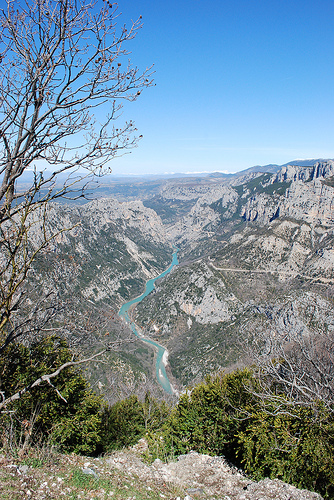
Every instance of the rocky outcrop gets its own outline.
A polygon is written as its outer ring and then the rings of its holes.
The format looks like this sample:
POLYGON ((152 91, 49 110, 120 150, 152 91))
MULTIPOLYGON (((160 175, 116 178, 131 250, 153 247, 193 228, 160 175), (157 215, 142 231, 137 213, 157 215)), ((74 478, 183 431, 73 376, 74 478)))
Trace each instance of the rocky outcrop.
POLYGON ((322 500, 319 494, 310 492, 306 490, 301 490, 276 479, 273 480, 267 479, 257 482, 251 480, 235 468, 230 466, 222 457, 213 457, 192 452, 188 454, 178 457, 178 461, 165 464, 158 460, 153 463, 150 472, 158 478, 160 476, 165 482, 171 482, 179 486, 187 485, 187 500, 198 497, 204 497, 209 496, 223 498, 233 500, 257 500, 260 498, 264 500, 322 500))
POLYGON ((278 217, 282 214, 281 210, 281 206, 280 199, 277 197, 273 198, 273 197, 263 193, 249 197, 246 203, 242 207, 240 214, 246 221, 251 222, 264 223, 268 223, 278 217))
POLYGON ((303 220, 313 225, 334 226, 334 187, 330 181, 334 174, 334 162, 316 163, 313 167, 301 167, 289 165, 283 168, 267 182, 267 186, 275 187, 275 183, 290 183, 282 197, 274 194, 261 193, 252 195, 242 207, 241 214, 247 221, 256 221, 260 223, 266 224, 277 218, 290 218, 299 220, 303 220))
POLYGON ((272 182, 287 182, 291 181, 296 182, 298 181, 307 182, 313 181, 317 179, 328 179, 334 175, 334 161, 328 160, 324 162, 317 162, 311 166, 301 166, 291 165, 283 166, 277 174, 272 177, 272 182))
POLYGON ((115 496, 115 498, 164 498, 172 500, 187 500, 220 498, 226 500, 322 500, 321 495, 289 485, 277 479, 267 479, 255 482, 227 463, 223 457, 213 457, 192 452, 187 455, 180 456, 177 461, 166 463, 156 459, 151 466, 144 462, 138 450, 144 448, 141 442, 131 450, 126 450, 101 458, 90 458, 73 455, 58 456, 35 468, 0 456, 0 491, 7 499, 7 491, 11 492, 13 498, 30 498, 35 500, 67 498, 86 498, 89 490, 89 498, 103 499, 115 496), (95 481, 88 481, 91 476, 95 481))
POLYGON ((236 211, 238 195, 236 191, 230 186, 222 185, 210 186, 210 188, 205 194, 198 198, 186 216, 183 217, 175 223, 170 225, 167 229, 168 237, 178 245, 182 246, 185 244, 191 247, 195 247, 198 240, 212 237, 221 223, 221 213, 224 212, 225 218, 232 217, 236 211), (211 206, 216 203, 220 206, 218 208, 211 206))
POLYGON ((156 242, 165 244, 166 240, 165 229, 159 216, 152 209, 146 208, 140 200, 121 203, 114 199, 108 198, 93 201, 77 209, 80 218, 84 217, 88 221, 91 230, 104 229, 111 225, 120 233, 124 230, 125 234, 130 228, 138 229, 148 239, 156 242))

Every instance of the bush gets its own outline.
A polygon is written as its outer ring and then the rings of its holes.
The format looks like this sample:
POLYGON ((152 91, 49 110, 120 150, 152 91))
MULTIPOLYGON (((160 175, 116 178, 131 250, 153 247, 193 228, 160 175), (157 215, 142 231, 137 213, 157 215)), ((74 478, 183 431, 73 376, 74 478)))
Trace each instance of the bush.
MULTIPOLYGON (((62 451, 90 454, 95 454, 101 452, 101 412, 103 404, 101 398, 97 396, 90 390, 87 382, 80 371, 73 367, 67 367, 52 382, 53 386, 45 382, 38 386, 31 389, 18 400, 9 404, 0 415, 1 423, 3 427, 3 444, 7 444, 12 448, 17 445, 25 447, 29 443, 44 443, 48 441, 58 445, 62 451)), ((8 347, 0 361, 0 389, 8 396, 28 386, 44 374, 51 373, 63 364, 71 360, 74 356, 65 341, 53 336, 42 339, 28 347, 21 344, 12 344, 8 347)))
POLYGON ((236 460, 237 433, 245 426, 245 418, 252 409, 255 399, 252 393, 251 389, 256 383, 250 370, 239 370, 230 374, 208 377, 205 382, 198 385, 192 391, 182 395, 178 404, 174 409, 165 427, 165 442, 171 453, 182 454, 191 450, 216 455, 224 455, 230 459, 236 460))
POLYGON ((118 402, 104 411, 103 417, 104 435, 104 442, 107 451, 115 450, 134 445, 142 437, 149 431, 155 431, 160 429, 170 411, 169 408, 164 401, 160 402, 147 393, 143 402, 139 400, 137 396, 133 395, 126 399, 118 402))
POLYGON ((214 455, 223 455, 236 465, 241 466, 257 480, 267 477, 278 478, 302 488, 318 491, 327 498, 334 498, 334 416, 320 404, 315 403, 312 407, 294 405, 292 401, 283 395, 264 398, 256 395, 259 391, 258 381, 248 369, 227 374, 211 377, 182 396, 164 426, 163 432, 154 434, 149 436, 150 451, 147 455, 152 458, 164 458, 189 452, 191 450, 214 455))
POLYGON ((276 414, 278 407, 271 407, 272 414, 267 411, 258 411, 250 418, 244 431, 238 433, 238 453, 246 472, 250 474, 256 479, 261 479, 265 477, 278 478, 302 488, 319 491, 328 498, 334 498, 334 455, 333 451, 334 437, 334 425, 333 418, 324 409, 318 408, 317 415, 312 408, 299 407, 292 409, 288 405, 285 409, 286 413, 276 414))
POLYGON ((103 417, 104 433, 105 437, 104 441, 107 452, 135 444, 145 433, 145 423, 141 403, 136 396, 132 396, 124 400, 118 402, 104 411, 103 417))

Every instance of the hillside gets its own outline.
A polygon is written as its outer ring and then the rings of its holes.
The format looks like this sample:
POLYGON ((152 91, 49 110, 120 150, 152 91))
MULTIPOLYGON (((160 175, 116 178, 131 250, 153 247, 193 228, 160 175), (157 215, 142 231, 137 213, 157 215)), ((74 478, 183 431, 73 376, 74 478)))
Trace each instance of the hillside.
MULTIPOLYGON (((77 326, 66 334, 70 339, 77 338, 77 343, 96 349, 99 343, 118 338, 134 338, 133 346, 128 343, 114 359, 130 387, 137 381, 154 380, 154 351, 139 341, 118 317, 118 310, 124 302, 142 293, 146 280, 159 275, 170 264, 173 244, 178 247, 179 267, 156 284, 156 290, 142 301, 133 312, 136 321, 144 335, 157 341, 169 350, 170 375, 179 387, 200 380, 206 373, 247 361, 251 353, 248 348, 255 337, 270 338, 273 334, 289 340, 296 335, 308 335, 334 331, 333 295, 334 265, 333 235, 334 223, 334 161, 323 161, 310 166, 286 165, 274 172, 252 171, 233 176, 169 179, 154 181, 152 191, 149 183, 127 184, 126 191, 129 202, 105 197, 80 206, 53 205, 48 216, 49 223, 54 229, 78 225, 70 231, 60 234, 36 264, 35 269, 39 281, 57 287, 63 300, 67 301, 67 316, 77 326), (91 328, 84 328, 84 338, 77 327, 86 323, 88 318, 91 328), (49 262, 55 262, 56 272, 51 277, 49 262)), ((96 365, 96 374, 88 373, 103 392, 111 394, 114 375, 108 375, 96 365)), ((125 194, 118 184, 121 199, 125 194)))
MULTIPOLYGON (((333 184, 334 162, 328 162, 310 167, 285 166, 276 174, 259 174, 238 184, 236 179, 215 186, 203 194, 197 191, 195 198, 194 187, 184 188, 177 194, 183 204, 185 199, 193 199, 193 207, 174 224, 166 225, 169 236, 180 249, 181 266, 172 276, 160 283, 154 296, 149 297, 136 308, 136 317, 141 327, 167 346, 170 353, 169 359, 173 374, 185 384, 201 379, 206 372, 233 364, 246 358, 246 343, 259 333, 262 339, 274 335, 290 339, 297 335, 306 335, 333 332, 334 324, 333 298, 334 270, 333 232, 334 226, 333 184), (159 334, 153 331, 151 324, 159 326, 159 334)), ((165 207, 171 199, 172 193, 168 192, 164 202, 165 207)))
MULTIPOLYGON (((29 283, 29 294, 37 301, 51 293, 54 317, 53 326, 55 332, 65 337, 76 351, 82 351, 87 355, 111 344, 110 352, 104 356, 104 363, 95 363, 88 366, 87 376, 96 388, 112 399, 117 398, 122 385, 130 389, 139 382, 143 384, 151 378, 154 352, 135 339, 117 313, 123 302, 142 292, 147 279, 158 275, 169 265, 173 250, 160 219, 155 212, 144 207, 140 201, 121 203, 112 199, 101 199, 79 206, 52 204, 48 210, 45 223, 47 233, 57 235, 38 256, 33 265, 33 278, 29 283)), ((36 249, 43 237, 43 227, 38 221, 37 213, 30 235, 36 249)), ((48 308, 50 301, 49 297, 46 301, 48 308)))

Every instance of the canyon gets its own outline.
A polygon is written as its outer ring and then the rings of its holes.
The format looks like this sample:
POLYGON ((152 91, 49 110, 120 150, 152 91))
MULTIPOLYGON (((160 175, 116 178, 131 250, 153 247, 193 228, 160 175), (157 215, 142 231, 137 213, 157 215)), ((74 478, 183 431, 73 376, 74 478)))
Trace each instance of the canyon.
MULTIPOLYGON (((97 362, 86 372, 95 387, 112 400, 116 393, 130 393, 140 384, 155 384, 155 351, 133 336, 129 326, 117 315, 121 305, 144 292, 146 281, 161 274, 170 265, 174 246, 178 248, 179 265, 169 274, 156 282, 154 290, 132 310, 132 317, 145 336, 168 349, 167 374, 178 391, 201 380, 206 374, 223 369, 227 370, 251 362, 256 337, 263 339, 275 336, 289 341, 295 337, 334 333, 334 296, 334 161, 328 160, 305 165, 292 163, 281 167, 254 169, 232 175, 215 174, 194 178, 188 177, 132 182, 106 182, 96 193, 97 198, 85 204, 50 204, 47 216, 47 227, 54 232, 60 231, 34 263, 34 278, 39 290, 53 288, 66 306, 60 313, 59 324, 66 318, 63 334, 80 350, 94 352, 103 345, 119 343, 118 349, 111 349, 102 368, 97 362)), ((37 246, 40 236, 40 228, 35 223, 32 238, 37 246)))

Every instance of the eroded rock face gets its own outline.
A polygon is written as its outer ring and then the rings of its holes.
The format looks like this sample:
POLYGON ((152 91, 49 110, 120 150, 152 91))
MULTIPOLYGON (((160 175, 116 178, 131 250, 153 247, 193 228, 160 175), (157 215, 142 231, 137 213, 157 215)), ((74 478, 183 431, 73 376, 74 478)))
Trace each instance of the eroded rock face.
POLYGON ((299 166, 291 165, 283 166, 277 174, 273 178, 274 182, 283 182, 292 181, 294 182, 299 181, 308 182, 312 181, 316 179, 322 179, 329 178, 334 175, 334 161, 329 160, 324 162, 317 162, 312 166, 307 167, 303 166, 299 166))
POLYGON ((255 194, 251 196, 242 208, 241 215, 248 221, 256 221, 265 224, 276 218, 291 218, 299 220, 303 220, 310 224, 326 226, 332 226, 334 223, 334 189, 330 182, 326 184, 334 175, 334 162, 317 163, 312 167, 303 167, 291 166, 283 167, 279 173, 271 177, 268 184, 274 187, 276 183, 290 183, 290 187, 288 188, 283 196, 271 195, 265 193, 255 194))
POLYGON ((280 211, 281 217, 289 217, 303 220, 314 225, 331 226, 334 224, 334 188, 325 184, 321 178, 316 178, 308 183, 303 183, 299 181, 293 182, 287 192, 285 199, 280 207, 280 211))
MULTIPOLYGON (((166 232, 159 216, 152 210, 145 207, 141 201, 119 202, 113 199, 108 198, 93 201, 82 206, 72 207, 53 204, 49 206, 45 226, 48 235, 56 234, 42 254, 56 261, 64 261, 68 269, 62 277, 64 288, 68 288, 67 279, 77 281, 80 295, 85 299, 97 302, 104 300, 121 302, 124 295, 132 295, 131 286, 138 294, 145 286, 146 280, 161 273, 170 261, 172 252, 171 244, 167 241, 166 232)), ((31 239, 36 249, 43 239, 43 226, 37 222, 42 217, 38 211, 33 214, 36 221, 31 228, 31 239)))
POLYGON ((118 232, 121 232, 122 226, 125 231, 131 228, 140 229, 141 233, 145 234, 148 239, 161 243, 166 241, 165 229, 159 216, 151 209, 144 207, 143 203, 139 200, 138 201, 120 202, 114 199, 108 198, 93 201, 79 208, 80 215, 89 220, 91 229, 104 228, 110 225, 119 224, 118 232))
MULTIPOLYGON (((189 212, 189 213, 173 224, 170 224, 167 230, 167 236, 179 245, 187 244, 194 247, 197 241, 204 238, 209 238, 213 236, 221 222, 221 217, 219 212, 213 208, 213 204, 219 202, 220 211, 226 212, 225 217, 232 216, 236 211, 238 195, 236 191, 230 186, 222 185, 210 186, 203 195, 203 187, 196 193, 198 198, 189 212)), ((183 197, 195 195, 192 190, 188 193, 183 187, 183 197)), ((172 196, 170 188, 168 196, 172 196)), ((180 195, 176 191, 175 196, 180 195)))

